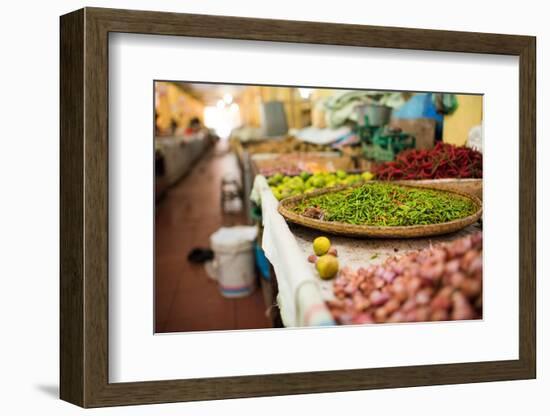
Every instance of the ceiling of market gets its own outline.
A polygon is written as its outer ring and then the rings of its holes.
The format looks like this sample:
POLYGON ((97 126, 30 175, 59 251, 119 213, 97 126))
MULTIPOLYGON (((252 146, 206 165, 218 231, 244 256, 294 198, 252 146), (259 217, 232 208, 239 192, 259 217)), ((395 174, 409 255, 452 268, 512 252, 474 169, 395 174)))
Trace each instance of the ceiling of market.
POLYGON ((230 94, 234 97, 236 97, 247 87, 243 85, 217 84, 203 83, 196 83, 174 82, 174 83, 187 92, 207 104, 214 105, 218 100, 223 99, 225 94, 230 94))

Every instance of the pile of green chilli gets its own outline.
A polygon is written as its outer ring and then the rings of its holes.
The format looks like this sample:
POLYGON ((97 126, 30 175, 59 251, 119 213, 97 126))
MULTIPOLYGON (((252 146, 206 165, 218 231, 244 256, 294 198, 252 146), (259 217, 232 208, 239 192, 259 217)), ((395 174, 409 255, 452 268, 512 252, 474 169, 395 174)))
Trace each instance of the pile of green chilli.
POLYGON ((413 188, 390 184, 372 183, 356 187, 312 197, 306 197, 291 209, 296 213, 332 222, 334 221, 357 225, 380 226, 407 226, 437 224, 447 222, 466 217, 475 213, 477 209, 476 204, 468 198, 457 194, 430 189, 413 188))

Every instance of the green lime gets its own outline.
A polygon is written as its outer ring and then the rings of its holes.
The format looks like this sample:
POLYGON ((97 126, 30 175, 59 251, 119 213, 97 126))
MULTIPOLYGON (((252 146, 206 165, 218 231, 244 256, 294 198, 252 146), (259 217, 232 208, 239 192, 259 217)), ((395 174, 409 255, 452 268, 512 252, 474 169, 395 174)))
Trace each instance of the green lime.
POLYGON ((336 176, 340 179, 342 179, 346 178, 347 174, 344 170, 337 170, 336 172, 336 176))
POLYGON ((325 186, 325 182, 324 178, 320 177, 316 177, 313 183, 313 185, 317 188, 321 188, 325 186))
POLYGON ((311 174, 310 173, 306 171, 302 171, 300 174, 300 178, 301 176, 302 180, 307 181, 311 176, 311 174))

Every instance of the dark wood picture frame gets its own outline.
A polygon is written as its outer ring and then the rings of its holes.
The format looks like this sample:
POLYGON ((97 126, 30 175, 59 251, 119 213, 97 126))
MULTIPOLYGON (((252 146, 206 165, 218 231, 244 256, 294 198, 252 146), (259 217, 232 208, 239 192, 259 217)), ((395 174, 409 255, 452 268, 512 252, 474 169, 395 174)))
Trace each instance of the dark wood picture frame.
POLYGON ((342 391, 536 378, 536 287, 536 163, 535 133, 536 117, 536 38, 524 36, 322 23, 92 8, 86 8, 62 16, 60 20, 60 113, 61 154, 60 160, 60 395, 63 400, 85 407, 90 407, 342 391), (509 55, 518 56, 520 69, 519 142, 520 167, 519 196, 519 359, 515 360, 282 374, 126 383, 109 383, 108 375, 108 37, 110 32, 286 42, 509 55))

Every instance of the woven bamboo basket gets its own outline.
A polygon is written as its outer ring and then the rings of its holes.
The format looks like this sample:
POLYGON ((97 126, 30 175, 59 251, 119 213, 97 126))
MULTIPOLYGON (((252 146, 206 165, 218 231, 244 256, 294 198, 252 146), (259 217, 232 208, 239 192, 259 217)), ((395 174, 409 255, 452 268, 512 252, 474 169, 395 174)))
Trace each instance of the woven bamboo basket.
MULTIPOLYGON (((328 193, 338 192, 350 188, 347 186, 320 189, 310 193, 295 196, 284 199, 279 203, 278 211, 287 221, 307 227, 328 233, 353 237, 392 238, 415 238, 439 235, 455 232, 477 222, 482 214, 482 201, 472 194, 423 186, 421 188, 426 188, 457 195, 470 199, 476 205, 476 212, 470 216, 447 222, 435 224, 408 226, 380 226, 358 225, 332 221, 326 221, 312 218, 293 212, 292 208, 298 203, 305 199, 328 193)), ((420 188, 411 185, 399 184, 399 186, 411 188, 420 188)), ((359 184, 352 187, 357 187, 365 184, 359 184)))
POLYGON ((391 183, 427 187, 436 189, 456 191, 471 194, 483 201, 483 191, 482 186, 483 182, 482 179, 473 178, 455 179, 450 178, 448 179, 433 179, 411 180, 401 180, 391 181, 391 183))

